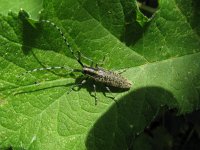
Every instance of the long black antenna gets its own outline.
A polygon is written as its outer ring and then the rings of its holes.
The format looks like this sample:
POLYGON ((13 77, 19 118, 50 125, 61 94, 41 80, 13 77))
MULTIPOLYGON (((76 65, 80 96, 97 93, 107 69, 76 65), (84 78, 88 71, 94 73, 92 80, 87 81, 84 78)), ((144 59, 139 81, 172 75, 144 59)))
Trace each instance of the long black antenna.
MULTIPOLYGON (((67 40, 67 39, 64 35, 64 34, 60 28, 54 23, 48 20, 41 20, 41 22, 47 23, 54 27, 58 30, 64 41, 67 46, 72 54, 76 59, 82 67, 84 66, 82 62, 80 60, 80 56, 77 57, 74 53, 73 49, 72 48, 67 40)), ((80 53, 78 50, 78 55, 80 53)))

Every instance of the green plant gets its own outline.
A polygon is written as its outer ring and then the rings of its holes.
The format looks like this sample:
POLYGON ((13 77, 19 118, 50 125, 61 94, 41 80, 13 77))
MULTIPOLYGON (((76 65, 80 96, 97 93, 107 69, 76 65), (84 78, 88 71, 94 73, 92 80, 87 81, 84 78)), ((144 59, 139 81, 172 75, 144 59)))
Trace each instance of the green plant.
MULTIPOLYGON (((20 147, 26 149, 123 149, 132 148, 133 141, 137 139, 136 135, 143 133, 144 129, 150 124, 163 108, 175 109, 179 115, 192 112, 199 109, 200 77, 200 50, 199 10, 200 4, 196 1, 187 0, 183 2, 179 0, 159 0, 159 10, 149 19, 142 14, 138 8, 135 0, 117 0, 101 1, 91 0, 85 1, 65 0, 44 0, 43 3, 39 1, 30 1, 21 3, 17 1, 10 2, 10 7, 15 6, 23 7, 27 11, 37 18, 38 7, 44 8, 39 17, 53 21, 62 29, 74 49, 79 50, 87 56, 98 62, 106 55, 107 59, 104 68, 115 70, 126 69, 123 75, 133 82, 133 87, 128 92, 118 92, 114 93, 117 97, 118 104, 103 95, 104 90, 102 86, 98 85, 98 105, 94 106, 94 98, 89 93, 93 91, 90 82, 80 90, 67 94, 70 85, 75 82, 77 77, 64 72, 40 72, 29 74, 21 78, 16 77, 25 71, 44 66, 68 66, 72 68, 79 68, 78 64, 64 44, 58 32, 50 26, 40 24, 35 27, 22 17, 13 11, 5 15, 6 10, 1 7, 0 26, 0 106, 0 148, 13 147, 14 149, 20 147)), ((7 2, 1 1, 1 5, 5 6, 7 2)), ((144 145, 146 140, 139 141, 144 145)))

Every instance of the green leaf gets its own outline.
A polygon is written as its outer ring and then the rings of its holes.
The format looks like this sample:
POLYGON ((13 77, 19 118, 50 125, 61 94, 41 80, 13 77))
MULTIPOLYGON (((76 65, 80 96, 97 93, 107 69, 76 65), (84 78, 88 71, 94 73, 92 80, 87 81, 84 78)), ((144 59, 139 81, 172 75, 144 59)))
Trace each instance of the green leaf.
MULTIPOLYGON (((80 50, 83 54, 96 62, 100 62, 106 56, 104 68, 116 71, 127 70, 121 74, 133 83, 132 89, 124 92, 113 89, 113 94, 116 98, 117 103, 103 94, 109 95, 103 85, 97 83, 98 106, 94 105, 93 89, 92 81, 88 81, 81 89, 67 94, 71 86, 79 80, 78 74, 70 75, 68 70, 60 71, 34 72, 21 76, 25 71, 48 66, 67 66, 73 68, 81 68, 64 43, 62 38, 57 30, 48 24, 40 23, 34 28, 27 19, 22 19, 16 14, 11 12, 6 16, 0 15, 0 93, 0 148, 6 148, 10 147, 28 149, 127 149, 131 147, 133 141, 152 121, 164 106, 170 109, 176 109, 180 115, 199 109, 200 77, 200 46, 198 22, 184 12, 186 2, 195 16, 199 16, 195 5, 188 0, 183 4, 179 1, 160 0, 160 8, 150 22, 146 22, 146 26, 142 28, 136 20, 136 16, 141 15, 136 6, 136 2, 131 0, 123 1, 116 0, 102 1, 89 0, 85 1, 63 0, 44 0, 41 18, 51 20, 59 26, 75 51, 80 50)), ((83 59, 84 64, 91 65, 87 60, 83 59)))
POLYGON ((28 0, 24 1, 18 0, 8 0, 10 1, 4 0, 0 0, 0 13, 6 15, 7 15, 8 11, 16 12, 17 13, 20 9, 24 9, 29 12, 33 19, 34 17, 34 19, 38 18, 38 14, 40 13, 38 13, 42 8, 42 0, 28 0))

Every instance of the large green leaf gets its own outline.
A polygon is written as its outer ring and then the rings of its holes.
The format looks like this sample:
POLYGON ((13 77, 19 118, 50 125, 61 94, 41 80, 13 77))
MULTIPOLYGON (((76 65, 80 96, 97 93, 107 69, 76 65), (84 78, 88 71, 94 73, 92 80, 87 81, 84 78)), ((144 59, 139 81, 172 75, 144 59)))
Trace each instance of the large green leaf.
POLYGON ((26 9, 24 10, 28 11, 32 18, 38 18, 39 12, 42 8, 42 1, 40 0, 28 0, 24 1, 18 0, 8 0, 10 1, 4 0, 0 0, 0 13, 6 15, 7 15, 8 11, 17 12, 15 13, 19 12, 20 9, 26 9))
MULTIPOLYGON (((89 93, 93 94, 92 81, 90 81, 79 90, 66 94, 70 87, 76 80, 78 75, 72 76, 68 71, 34 72, 18 77, 21 74, 28 70, 45 66, 68 66, 72 68, 81 68, 67 48, 57 30, 48 24, 39 23, 34 27, 22 17, 10 12, 7 16, 0 16, 0 95, 1 102, 0 113, 0 142, 1 148, 14 147, 12 148, 37 149, 125 149, 130 147, 137 134, 141 133, 152 121, 164 106, 177 109, 180 115, 199 109, 200 75, 200 46, 198 21, 193 19, 199 15, 195 1, 192 3, 188 0, 183 3, 179 1, 160 0, 160 8, 150 22, 146 22, 146 26, 142 27, 137 22, 137 16, 142 14, 138 11, 135 1, 131 0, 122 1, 118 0, 100 1, 90 0, 86 1, 70 0, 46 0, 42 3, 44 9, 41 14, 41 18, 50 20, 56 23, 64 33, 73 49, 80 50, 83 54, 99 63, 106 55, 105 68, 113 70, 127 69, 122 75, 131 81, 133 85, 129 91, 121 92, 116 89, 112 89, 118 103, 103 95, 103 91, 108 95, 103 85, 97 84, 98 105, 94 106, 94 98, 89 93), (184 10, 187 2, 190 11, 186 14, 184 10)), ((82 61, 89 65, 87 60, 82 61)), ((143 16, 142 21, 147 18, 143 16)))

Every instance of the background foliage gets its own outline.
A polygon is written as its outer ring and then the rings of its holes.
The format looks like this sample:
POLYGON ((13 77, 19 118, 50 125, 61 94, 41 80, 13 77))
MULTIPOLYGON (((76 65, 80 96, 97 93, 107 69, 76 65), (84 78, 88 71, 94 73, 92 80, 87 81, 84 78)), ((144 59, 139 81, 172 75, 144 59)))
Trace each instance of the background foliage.
MULTIPOLYGON (((199 29, 200 3, 196 0, 170 0, 160 0, 158 10, 149 18, 143 15, 135 0, 108 0, 104 1, 96 0, 81 1, 77 0, 59 0, 29 1, 25 2, 0 0, 0 77, 0 148, 27 149, 126 149, 165 149, 178 148, 186 149, 191 145, 193 150, 199 141, 200 134, 198 117, 200 85, 200 50, 199 29), (56 23, 62 30, 75 50, 79 50, 86 56, 92 58, 95 62, 99 62, 106 56, 105 68, 117 71, 121 69, 127 70, 122 74, 134 84, 129 91, 122 92, 112 88, 113 93, 116 97, 117 103, 104 96, 105 89, 103 85, 97 84, 98 105, 94 106, 94 98, 89 93, 93 94, 92 81, 90 81, 80 90, 67 94, 71 85, 78 80, 78 74, 73 75, 66 71, 37 72, 18 77, 21 73, 36 68, 51 66, 68 66, 72 68, 80 68, 80 67, 67 48, 57 30, 46 24, 37 23, 35 28, 23 17, 25 12, 19 11, 21 7, 29 13, 32 19, 47 19, 56 23), (184 115, 177 118, 173 114, 184 115), (193 112, 192 116, 184 114, 193 112)), ((83 63, 90 64, 85 59, 83 63)))

